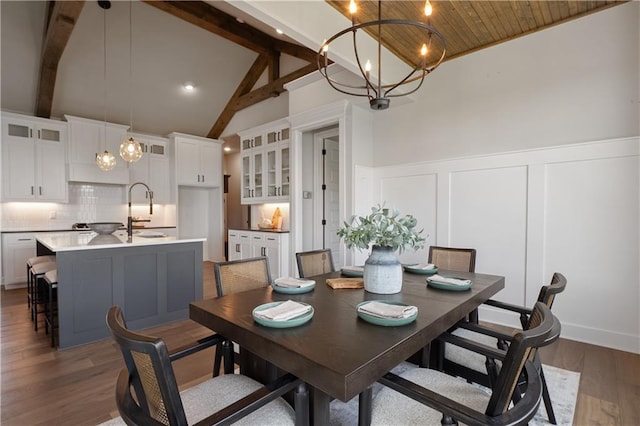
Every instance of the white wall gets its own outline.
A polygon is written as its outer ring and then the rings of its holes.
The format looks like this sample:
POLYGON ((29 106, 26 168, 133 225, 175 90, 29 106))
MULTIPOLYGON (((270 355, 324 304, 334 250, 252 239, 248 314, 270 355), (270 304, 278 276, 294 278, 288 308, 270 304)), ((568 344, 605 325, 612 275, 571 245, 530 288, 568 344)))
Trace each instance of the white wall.
POLYGON ((392 99, 390 110, 375 113, 375 165, 385 165, 432 160, 639 135, 640 71, 640 2, 630 2, 444 63, 426 78, 416 103, 399 105, 392 99))
MULTIPOLYGON (((506 276, 505 289, 496 295, 496 299, 525 306, 533 306, 541 285, 549 283, 553 272, 562 272, 568 280, 567 290, 556 298, 553 310, 563 324, 562 337, 640 353, 640 272, 638 264, 640 257, 640 137, 630 138, 458 159, 375 168, 373 185, 374 199, 417 217, 419 226, 433 232, 429 244, 477 248, 476 272, 506 276)), ((517 318, 486 308, 481 313, 481 319, 517 326, 517 318)), ((402 261, 426 261, 426 250, 413 255, 406 253, 402 261)))

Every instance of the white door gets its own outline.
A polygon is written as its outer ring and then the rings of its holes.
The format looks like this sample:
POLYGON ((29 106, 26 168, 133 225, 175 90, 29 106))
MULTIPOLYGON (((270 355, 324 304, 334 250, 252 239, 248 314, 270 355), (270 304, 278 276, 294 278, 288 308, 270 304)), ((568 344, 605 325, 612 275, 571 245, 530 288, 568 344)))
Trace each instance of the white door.
POLYGON ((340 240, 336 233, 341 224, 339 214, 339 147, 338 128, 318 133, 314 138, 314 145, 315 181, 314 185, 316 193, 321 195, 314 199, 314 236, 314 248, 331 248, 336 269, 342 268, 342 260, 340 240))

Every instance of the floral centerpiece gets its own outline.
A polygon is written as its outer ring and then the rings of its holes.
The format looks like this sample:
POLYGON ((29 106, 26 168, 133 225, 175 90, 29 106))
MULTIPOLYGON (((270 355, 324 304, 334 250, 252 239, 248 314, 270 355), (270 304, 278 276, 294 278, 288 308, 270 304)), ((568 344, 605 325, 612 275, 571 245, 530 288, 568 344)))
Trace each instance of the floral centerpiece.
POLYGON ((391 210, 379 204, 371 209, 371 213, 366 216, 352 216, 336 234, 343 239, 348 248, 368 249, 372 245, 371 255, 364 264, 364 278, 365 290, 375 293, 384 294, 390 294, 400 292, 402 285, 402 266, 397 258, 396 251, 402 252, 406 248, 412 248, 416 250, 424 247, 425 238, 421 236, 423 230, 416 229, 417 221, 412 215, 401 216, 397 210, 391 210))

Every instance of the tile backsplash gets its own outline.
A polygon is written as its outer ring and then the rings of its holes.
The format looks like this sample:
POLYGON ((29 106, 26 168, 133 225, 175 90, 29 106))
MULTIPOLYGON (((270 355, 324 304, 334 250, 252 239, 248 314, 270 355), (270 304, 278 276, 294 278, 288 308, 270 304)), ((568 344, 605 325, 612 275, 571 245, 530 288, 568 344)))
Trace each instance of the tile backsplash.
MULTIPOLYGON (((2 203, 1 222, 1 231, 40 230, 59 230, 69 229, 73 223, 84 222, 120 221, 126 224, 128 214, 126 194, 127 187, 123 185, 109 185, 74 183, 69 183, 69 203, 14 202, 2 203)), ((154 205, 153 215, 149 216, 149 210, 148 205, 132 205, 132 215, 152 219, 146 226, 175 226, 175 205, 154 205)))

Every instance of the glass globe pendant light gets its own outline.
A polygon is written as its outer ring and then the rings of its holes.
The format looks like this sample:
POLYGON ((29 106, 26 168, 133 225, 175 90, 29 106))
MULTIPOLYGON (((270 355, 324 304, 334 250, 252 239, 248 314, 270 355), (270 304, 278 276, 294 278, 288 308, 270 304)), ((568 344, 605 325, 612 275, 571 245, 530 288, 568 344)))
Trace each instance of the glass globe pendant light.
MULTIPOLYGON (((142 145, 134 137, 128 137, 120 146, 119 152, 122 159, 130 163, 138 161, 142 157, 143 153, 142 145)), ((133 131, 132 116, 132 102, 131 98, 132 88, 132 2, 129 2, 130 14, 130 86, 129 90, 130 116, 130 130, 133 131)))
MULTIPOLYGON (((106 55, 107 57, 106 26, 106 10, 111 7, 110 1, 99 1, 98 4, 104 11, 103 17, 104 19, 104 75, 103 73, 104 81, 104 142, 106 145, 106 139, 107 133, 106 129, 107 125, 107 85, 106 72, 107 62, 106 55)), ((111 171, 116 165, 116 160, 113 154, 111 154, 106 148, 104 152, 96 154, 96 163, 99 168, 104 171, 111 171)))

